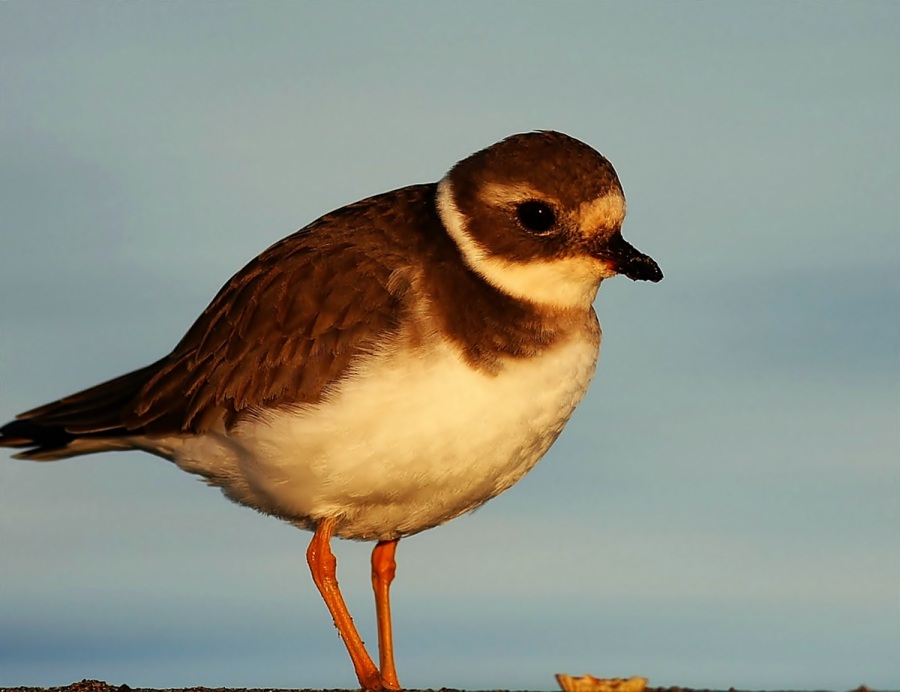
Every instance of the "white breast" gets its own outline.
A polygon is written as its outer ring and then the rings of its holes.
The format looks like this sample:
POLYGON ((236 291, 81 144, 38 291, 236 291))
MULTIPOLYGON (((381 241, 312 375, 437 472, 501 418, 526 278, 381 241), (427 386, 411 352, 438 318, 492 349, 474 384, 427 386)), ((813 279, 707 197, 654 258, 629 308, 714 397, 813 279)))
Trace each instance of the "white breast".
POLYGON ((409 535, 444 522, 473 509, 511 486, 536 464, 556 438, 587 389, 599 353, 594 339, 574 338, 536 358, 511 360, 495 375, 472 369, 449 343, 440 340, 426 350, 374 357, 323 404, 303 409, 274 411, 239 424, 231 433, 181 440, 167 455, 186 470, 202 474, 234 500, 306 527, 325 517, 338 517, 337 536, 369 540, 409 535))

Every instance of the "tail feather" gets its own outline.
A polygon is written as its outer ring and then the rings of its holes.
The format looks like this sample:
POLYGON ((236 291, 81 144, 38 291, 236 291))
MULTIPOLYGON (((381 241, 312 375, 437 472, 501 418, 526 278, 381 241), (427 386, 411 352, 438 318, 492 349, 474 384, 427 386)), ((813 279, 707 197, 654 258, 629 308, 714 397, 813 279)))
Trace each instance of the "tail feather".
POLYGON ((119 449, 128 447, 121 438, 142 433, 141 429, 127 426, 124 421, 136 396, 158 368, 159 362, 20 414, 12 421, 0 427, 0 447, 20 448, 25 450, 15 455, 19 459, 50 460, 109 449, 119 449))

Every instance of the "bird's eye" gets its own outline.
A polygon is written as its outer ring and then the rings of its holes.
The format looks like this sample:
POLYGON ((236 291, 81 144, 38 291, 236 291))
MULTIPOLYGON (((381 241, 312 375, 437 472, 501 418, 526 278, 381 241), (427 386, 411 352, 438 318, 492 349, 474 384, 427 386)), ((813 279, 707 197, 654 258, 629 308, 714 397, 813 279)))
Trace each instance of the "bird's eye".
POLYGON ((538 201, 528 201, 518 205, 516 211, 518 219, 524 228, 535 233, 542 233, 551 229, 556 224, 556 219, 554 211, 548 204, 538 201))

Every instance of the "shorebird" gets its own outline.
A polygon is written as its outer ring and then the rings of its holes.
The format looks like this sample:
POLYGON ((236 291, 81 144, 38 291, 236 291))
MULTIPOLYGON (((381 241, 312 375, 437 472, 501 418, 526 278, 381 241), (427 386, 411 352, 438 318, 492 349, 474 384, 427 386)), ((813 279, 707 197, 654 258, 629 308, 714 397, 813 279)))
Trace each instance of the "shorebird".
POLYGON ((394 662, 389 598, 398 541, 467 513, 511 487, 541 459, 561 431, 592 380, 602 335, 592 303, 602 281, 615 275, 655 282, 663 278, 657 263, 624 240, 625 197, 611 162, 588 145, 556 131, 515 134, 458 162, 438 183, 413 185, 351 204, 324 216, 268 248, 229 280, 170 354, 148 366, 19 415, 0 429, 0 446, 25 449, 15 456, 42 462, 104 451, 142 450, 169 460, 221 490, 229 499, 314 532, 306 555, 312 576, 346 646, 361 687, 371 690, 400 688, 394 662), (376 542, 371 558, 380 656, 376 665, 358 634, 339 590, 330 542, 333 537, 376 542))

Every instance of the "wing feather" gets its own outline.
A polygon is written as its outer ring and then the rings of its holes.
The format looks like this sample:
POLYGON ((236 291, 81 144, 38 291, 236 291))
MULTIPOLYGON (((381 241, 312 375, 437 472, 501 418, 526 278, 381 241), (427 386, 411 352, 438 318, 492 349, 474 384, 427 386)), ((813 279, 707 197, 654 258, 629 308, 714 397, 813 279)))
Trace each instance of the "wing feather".
POLYGON ((128 426, 153 430, 155 421, 167 420, 174 409, 181 409, 181 429, 201 433, 212 421, 222 419, 228 427, 241 415, 255 408, 318 403, 328 389, 345 375, 352 359, 399 327, 401 295, 388 287, 392 269, 358 248, 344 243, 317 250, 308 232, 302 232, 279 243, 250 264, 224 287, 156 374, 143 386, 128 426), (210 408, 219 411, 219 417, 209 415, 210 408))

